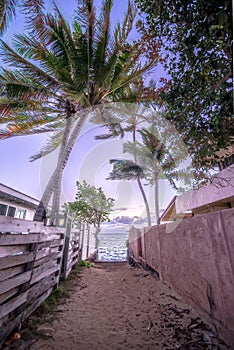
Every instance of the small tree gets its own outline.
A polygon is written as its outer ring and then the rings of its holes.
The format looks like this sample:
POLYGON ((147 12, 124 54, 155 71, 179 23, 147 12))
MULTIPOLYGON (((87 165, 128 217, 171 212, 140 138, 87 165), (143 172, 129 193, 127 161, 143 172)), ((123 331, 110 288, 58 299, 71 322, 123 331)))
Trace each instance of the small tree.
POLYGON ((77 187, 78 191, 76 195, 76 201, 68 203, 69 208, 73 211, 75 220, 81 220, 89 224, 93 224, 96 230, 95 233, 95 250, 98 246, 98 234, 100 231, 100 223, 109 220, 109 215, 113 210, 114 202, 114 198, 107 198, 103 191, 101 187, 97 188, 89 184, 84 180, 82 185, 78 180, 77 183, 77 187))

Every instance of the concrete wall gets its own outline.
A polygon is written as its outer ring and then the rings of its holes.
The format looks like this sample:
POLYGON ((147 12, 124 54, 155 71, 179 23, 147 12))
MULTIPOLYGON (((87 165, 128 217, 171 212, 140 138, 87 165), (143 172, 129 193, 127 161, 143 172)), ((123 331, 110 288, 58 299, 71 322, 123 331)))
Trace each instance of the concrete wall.
POLYGON ((135 232, 135 238, 130 231, 130 236, 129 253, 134 259, 151 267, 159 273, 161 279, 174 288, 204 316, 217 330, 219 334, 234 346, 234 237, 234 208, 212 213, 197 217, 185 219, 170 233, 166 233, 166 225, 155 226, 139 235, 139 232, 135 232), (139 236, 144 247, 142 250, 142 260, 139 256, 139 236))

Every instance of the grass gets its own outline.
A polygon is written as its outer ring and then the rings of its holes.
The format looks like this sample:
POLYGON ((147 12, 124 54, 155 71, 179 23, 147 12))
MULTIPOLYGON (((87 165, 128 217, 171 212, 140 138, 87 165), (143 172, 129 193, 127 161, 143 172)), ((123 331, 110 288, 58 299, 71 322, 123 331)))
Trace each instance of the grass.
POLYGON ((89 268, 95 266, 93 264, 87 261, 83 260, 81 260, 78 265, 79 266, 81 267, 82 266, 89 268))

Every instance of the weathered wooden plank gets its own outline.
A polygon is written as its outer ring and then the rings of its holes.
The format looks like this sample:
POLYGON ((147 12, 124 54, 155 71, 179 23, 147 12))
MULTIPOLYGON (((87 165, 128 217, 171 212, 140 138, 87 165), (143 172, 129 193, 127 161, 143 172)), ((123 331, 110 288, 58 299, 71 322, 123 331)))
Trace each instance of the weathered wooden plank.
POLYGON ((23 321, 29 317, 32 313, 33 312, 48 298, 53 291, 53 287, 52 287, 48 290, 38 298, 28 307, 27 307, 23 313, 22 317, 22 321, 23 321))
POLYGON ((49 241, 61 238, 60 233, 46 234, 31 233, 27 234, 0 234, 0 245, 12 245, 27 244, 43 242, 49 241))
POLYGON ((70 246, 73 248, 77 247, 78 245, 79 247, 79 243, 70 242, 70 246))
POLYGON ((71 271, 72 267, 70 267, 66 270, 65 277, 66 279, 69 275, 71 271))
POLYGON ((31 275, 31 271, 28 271, 22 274, 18 275, 17 275, 6 280, 0 282, 0 294, 5 292, 26 282, 30 279, 31 275))
POLYGON ((66 275, 67 277, 70 272, 72 268, 78 261, 78 259, 73 260, 69 261, 68 266, 67 264, 66 275))
POLYGON ((57 250, 57 252, 51 252, 51 250, 41 250, 37 252, 34 266, 38 266, 39 263, 40 265, 40 259, 42 259, 46 257, 52 255, 50 254, 56 255, 56 259, 60 257, 61 257, 62 253, 61 251, 57 250))
POLYGON ((44 263, 43 263, 37 267, 33 269, 33 275, 31 276, 35 277, 34 276, 44 272, 45 271, 51 268, 52 267, 56 266, 58 263, 57 264, 57 259, 55 259, 51 260, 53 259, 49 260, 48 262, 48 260, 44 263))
POLYGON ((29 232, 33 230, 35 232, 40 232, 43 230, 43 226, 44 227, 42 222, 35 222, 27 220, 23 220, 9 217, 1 216, 0 218, 0 222, 1 232, 29 232))
POLYGON ((16 246, 0 246, 0 257, 6 257, 4 256, 14 255, 28 251, 28 245, 20 245, 16 246))
POLYGON ((74 238, 72 238, 71 241, 73 244, 79 244, 79 241, 81 240, 74 238))
POLYGON ((7 256, 2 258, 0 258, 0 270, 1 268, 1 267, 6 268, 8 267, 20 265, 28 262, 32 261, 34 256, 33 253, 33 252, 29 253, 25 253, 20 255, 11 256, 7 256))
POLYGON ((69 248, 68 252, 68 256, 72 254, 74 250, 73 250, 72 246, 71 248, 69 248))
POLYGON ((38 243, 38 250, 47 249, 50 247, 51 242, 50 241, 46 242, 38 243))
POLYGON ((50 262, 51 263, 52 261, 55 262, 57 261, 57 254, 56 252, 54 253, 48 254, 42 258, 37 260, 38 261, 35 261, 34 265, 34 269, 39 266, 41 266, 45 264, 46 262, 50 262))
POLYGON ((77 262, 75 259, 74 261, 70 261, 70 262, 67 269, 68 270, 70 271, 72 268, 77 262))
POLYGON ((59 239, 57 240, 53 240, 50 245, 50 247, 55 247, 62 246, 64 241, 63 239, 59 239))
POLYGON ((38 246, 38 250, 49 247, 55 247, 63 245, 63 243, 64 239, 62 237, 62 240, 60 235, 58 235, 58 238, 47 242, 39 243, 38 246))
POLYGON ((18 307, 23 304, 27 301, 28 291, 27 291, 22 294, 21 294, 8 302, 5 304, 1 305, 0 312, 0 318, 2 318, 14 310, 18 307))
POLYGON ((52 287, 58 283, 58 276, 55 276, 55 273, 41 280, 40 283, 37 283, 30 288, 29 291, 27 302, 27 305, 32 303, 32 300, 36 300, 39 297, 45 292, 52 287))
POLYGON ((57 264, 57 265, 41 273, 39 272, 40 273, 35 273, 32 278, 31 283, 32 284, 33 284, 41 280, 45 277, 48 276, 53 273, 59 270, 60 268, 60 264, 57 264))
POLYGON ((78 251, 73 251, 69 252, 68 256, 68 260, 72 260, 74 257, 78 256, 78 251))
POLYGON ((76 258, 77 256, 78 258, 78 253, 80 252, 76 251, 72 253, 71 258, 72 259, 76 258))
POLYGON ((50 254, 51 254, 51 252, 50 248, 45 248, 38 250, 36 254, 36 259, 34 260, 38 260, 50 254))
POLYGON ((19 265, 19 266, 7 268, 2 270, 0 270, 0 281, 2 281, 18 274, 23 272, 24 268, 24 266, 19 265))
POLYGON ((55 227, 48 227, 44 226, 42 222, 32 221, 13 218, 10 217, 0 216, 0 228, 1 226, 0 232, 25 232, 30 233, 51 233, 64 232, 64 229, 60 227, 59 228, 55 227))
POLYGON ((9 320, 1 325, 0 340, 0 347, 10 333, 33 313, 44 300, 46 300, 53 290, 53 288, 51 288, 46 292, 31 305, 27 308, 25 310, 22 314, 16 317, 17 318, 14 317, 9 320))
POLYGON ((51 249, 51 253, 58 252, 58 247, 52 247, 51 249))
MULTIPOLYGON (((18 287, 14 288, 12 288, 12 289, 4 293, 0 294, 0 305, 8 299, 10 298, 18 292, 18 287)), ((0 307, 1 309, 1 305, 0 307)))

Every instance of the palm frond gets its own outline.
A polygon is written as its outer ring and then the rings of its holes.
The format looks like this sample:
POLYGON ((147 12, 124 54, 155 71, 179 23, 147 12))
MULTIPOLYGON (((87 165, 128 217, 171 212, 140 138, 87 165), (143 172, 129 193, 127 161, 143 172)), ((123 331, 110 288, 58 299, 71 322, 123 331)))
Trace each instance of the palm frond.
POLYGON ((38 121, 25 122, 21 122, 5 123, 5 127, 0 128, 0 139, 5 139, 11 137, 18 136, 22 136, 35 134, 46 133, 54 131, 61 126, 61 122, 59 121, 48 123, 43 122, 45 121, 40 120, 38 121))
POLYGON ((122 27, 121 36, 117 40, 123 43, 126 41, 132 29, 134 20, 135 20, 137 13, 137 8, 134 2, 130 0, 128 0, 128 8, 123 22, 122 27))
POLYGON ((49 154, 55 150, 59 147, 62 141, 64 131, 62 130, 64 129, 59 129, 58 131, 56 130, 50 137, 47 141, 46 145, 37 153, 34 155, 30 157, 30 161, 32 162, 45 156, 49 154))
POLYGON ((0 3, 0 36, 7 28, 8 24, 12 19, 13 16, 15 16, 15 9, 18 2, 18 0, 1 0, 0 3))
POLYGON ((43 70, 39 68, 39 67, 25 59, 21 56, 2 40, 0 42, 1 46, 0 47, 0 55, 2 58, 3 62, 10 66, 13 66, 23 72, 26 72, 28 76, 31 79, 38 81, 40 81, 43 85, 56 91, 60 89, 60 85, 58 81, 52 76, 48 74, 43 70))
POLYGON ((110 36, 110 15, 113 4, 113 0, 103 0, 102 6, 101 13, 97 21, 97 25, 95 27, 96 32, 95 35, 95 39, 96 45, 94 55, 94 65, 93 63, 94 69, 95 79, 96 83, 102 83, 102 79, 105 63, 107 56, 107 52, 110 36))
POLYGON ((26 18, 27 28, 33 37, 38 38, 45 40, 46 40, 47 36, 47 30, 45 20, 45 16, 44 12, 45 8, 45 1, 43 0, 23 0, 20 5, 21 5, 21 10, 24 14, 26 18))
POLYGON ((122 126, 121 123, 112 122, 110 123, 102 126, 105 127, 111 132, 109 134, 105 135, 99 135, 95 136, 96 141, 98 139, 114 138, 117 137, 123 138, 125 133, 125 131, 122 126), (108 135, 110 137, 105 137, 108 135))
POLYGON ((0 116, 8 119, 15 118, 15 119, 22 118, 25 114, 26 111, 32 113, 36 117, 36 113, 49 115, 50 114, 54 114, 55 112, 54 108, 41 105, 37 100, 33 100, 31 99, 27 100, 25 99, 21 100, 19 99, 15 100, 1 99, 0 97, 0 116))
POLYGON ((111 165, 112 163, 113 165, 113 169, 109 176, 106 180, 126 180, 135 179, 140 177, 143 178, 144 176, 144 172, 142 167, 141 167, 131 160, 127 159, 112 159, 109 161, 111 165))
POLYGON ((8 70, 2 69, 2 71, 0 74, 0 94, 4 97, 9 99, 16 99, 28 101, 33 100, 37 100, 39 104, 41 100, 42 101, 47 101, 52 103, 51 96, 52 95, 54 99, 58 97, 53 92, 52 94, 53 90, 48 89, 43 85, 42 85, 36 80, 28 76, 26 72, 21 72, 17 70, 8 70))

